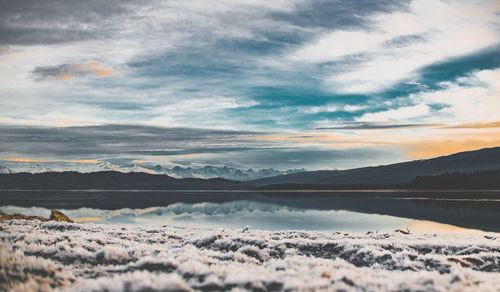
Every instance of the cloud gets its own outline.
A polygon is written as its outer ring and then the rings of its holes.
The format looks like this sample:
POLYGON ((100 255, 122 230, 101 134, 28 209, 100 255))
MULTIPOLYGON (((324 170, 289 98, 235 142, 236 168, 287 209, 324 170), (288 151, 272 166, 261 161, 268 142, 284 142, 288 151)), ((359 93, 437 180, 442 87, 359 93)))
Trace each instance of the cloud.
POLYGON ((334 93, 371 93, 385 89, 403 80, 411 80, 417 78, 419 69, 431 64, 459 56, 467 55, 496 44, 500 41, 497 28, 499 24, 497 13, 500 9, 498 2, 492 1, 477 3, 435 1, 431 4, 425 1, 416 0, 411 2, 407 11, 392 11, 368 16, 372 23, 369 29, 337 30, 320 37, 314 42, 305 44, 291 54, 289 58, 295 61, 321 63, 353 59, 325 77, 325 82, 334 93))
POLYGON ((37 159, 19 158, 7 158, 9 159, 5 159, 5 161, 14 162, 54 162, 54 160, 45 160, 37 159))
MULTIPOLYGON (((134 154, 141 153, 159 153, 163 155, 187 154, 197 151, 201 151, 205 148, 215 151, 219 148, 225 151, 229 148, 244 149, 248 147, 248 142, 243 143, 240 138, 256 132, 212 130, 181 128, 167 128, 131 125, 103 125, 99 126, 69 127, 58 128, 50 127, 36 127, 4 126, 0 127, 0 135, 2 139, 0 146, 0 153, 15 153, 24 155, 49 156, 62 157, 69 160, 74 156, 81 157, 88 154, 89 159, 93 159, 97 156, 134 154)), ((83 157, 78 160, 87 160, 83 157)))
POLYGON ((425 104, 418 104, 418 105, 402 107, 385 111, 364 114, 364 115, 357 119, 357 121, 362 122, 381 122, 392 121, 411 120, 417 118, 422 118, 430 114, 430 107, 425 104))
POLYGON ((307 114, 316 114, 322 112, 335 112, 339 110, 340 109, 336 106, 330 105, 324 105, 326 106, 322 106, 304 107, 300 110, 307 114))
POLYGON ((480 70, 458 78, 451 81, 441 82, 439 89, 425 89, 417 93, 413 93, 391 101, 387 101, 384 106, 390 108, 366 113, 356 118, 356 122, 381 122, 394 121, 396 122, 425 121, 429 123, 437 123, 448 124, 448 128, 458 127, 469 128, 491 127, 495 121, 500 120, 500 114, 495 109, 500 107, 500 101, 498 97, 500 96, 500 69, 493 70, 480 70))
POLYGON ((325 168, 345 168, 365 165, 381 160, 393 162, 403 158, 388 149, 367 148, 335 149, 329 145, 336 142, 342 143, 340 138, 332 135, 304 134, 279 135, 271 133, 183 128, 167 128, 133 125, 102 125, 100 126, 70 127, 40 127, 0 126, 0 157, 11 163, 41 162, 94 163, 98 161, 107 161, 120 166, 134 164, 134 160, 146 161, 146 164, 174 164, 192 166, 202 166, 207 164, 220 165, 228 165, 240 168, 306 168, 310 169, 325 168))
POLYGON ((79 163, 90 164, 94 164, 100 162, 97 160, 70 160, 71 163, 79 163))
POLYGON ((442 88, 437 90, 432 90, 410 95, 409 98, 412 103, 417 103, 421 106, 424 104, 428 105, 433 104, 442 104, 447 105, 433 115, 433 119, 445 120, 449 123, 486 123, 500 121, 500 113, 494 109, 500 108, 500 69, 494 70, 481 70, 470 74, 452 81, 442 83, 442 88))
POLYGON ((367 17, 373 14, 403 10, 407 9, 408 1, 393 1, 389 0, 379 1, 346 1, 313 0, 315 1, 304 1, 296 3, 293 12, 274 12, 270 13, 271 18, 284 22, 287 22, 299 27, 330 30, 351 29, 360 27, 365 28, 371 26, 371 20, 367 17))
POLYGON ((407 149, 406 154, 415 159, 420 159, 452 154, 457 152, 477 150, 478 149, 490 147, 498 147, 500 144, 500 138, 495 138, 500 136, 500 132, 498 132, 488 133, 482 137, 478 136, 474 137, 467 137, 467 134, 462 137, 458 137, 446 139, 441 139, 437 141, 427 140, 411 143, 405 146, 407 149))
POLYGON ((43 160, 39 159, 19 158, 7 158, 3 160, 9 162, 33 163, 46 163, 65 162, 75 163, 92 164, 99 163, 99 161, 97 160, 43 160))
MULTIPOLYGON (((238 163, 234 166, 243 167, 249 165, 257 169, 272 167, 278 169, 304 168, 309 169, 337 169, 359 167, 369 165, 378 164, 381 160, 394 162, 400 161, 403 157, 385 149, 378 149, 374 148, 370 149, 365 148, 335 149, 309 148, 307 149, 259 149, 243 153, 239 152, 225 154, 224 161, 229 162, 234 161, 238 163)), ((206 162, 215 164, 220 163, 219 156, 215 159, 208 159, 206 162)))
POLYGON ((494 122, 489 122, 485 123, 481 122, 473 123, 469 123, 463 124, 453 125, 445 127, 445 128, 454 129, 475 129, 494 128, 500 128, 500 121, 496 121, 494 122))
MULTIPOLYGON (((299 0, 293 1, 220 1, 216 4, 193 0, 178 2, 153 1, 149 2, 121 1, 102 4, 92 1, 85 4, 76 1, 6 2, 4 16, 10 26, 62 30, 78 30, 74 38, 61 37, 56 43, 49 37, 53 34, 38 34, 46 38, 46 42, 32 38, 37 34, 22 34, 31 39, 25 43, 17 41, 2 47, 0 77, 3 81, 0 95, 13 97, 1 104, 5 110, 2 119, 17 123, 28 121, 45 125, 79 125, 132 122, 163 126, 178 126, 268 130, 308 129, 319 119, 348 121, 367 113, 385 110, 377 105, 379 96, 337 94, 328 78, 342 75, 380 55, 390 60, 400 52, 434 41, 427 22, 422 30, 397 31, 397 26, 387 24, 383 18, 400 15, 421 16, 430 12, 414 3, 397 1, 382 1, 374 3, 363 1, 340 2, 299 0), (82 76, 104 76, 112 73, 105 68, 113 68, 113 78, 81 78, 80 82, 32 82, 39 80, 72 80, 82 76), (102 70, 80 69, 93 58, 103 63, 102 70), (307 53, 323 41, 325 45, 315 53, 320 59, 314 59, 315 52, 307 53), (361 36, 363 44, 357 42, 361 36)), ((372 78, 380 78, 385 72, 375 72, 372 78)), ((370 86, 370 81, 355 84, 370 86)), ((406 75, 390 73, 388 66, 387 75, 406 75)), ((343 86, 335 86, 341 93, 343 86)))
POLYGON ((0 126, 0 156, 2 160, 11 163, 52 163, 55 168, 57 163, 85 163, 89 164, 106 161, 119 166, 131 166, 142 160, 141 165, 178 165, 200 167, 208 164, 221 166, 225 165, 240 168, 273 168, 284 169, 297 168, 316 169, 349 168, 405 161, 409 158, 423 158, 500 145, 498 128, 456 128, 452 129, 435 126, 393 124, 391 129, 379 123, 354 123, 350 128, 341 128, 338 132, 272 133, 184 128, 167 128, 133 125, 110 125, 75 127, 62 127, 0 126))
POLYGON ((100 67, 101 65, 97 62, 93 61, 89 61, 84 64, 64 64, 53 66, 36 67, 32 72, 33 75, 36 80, 52 80, 56 79, 63 80, 70 80, 76 77, 81 77, 86 76, 92 74, 96 77, 105 77, 110 75, 114 72, 110 69, 100 67))
POLYGON ((401 124, 386 122, 349 122, 337 124, 333 126, 330 126, 315 128, 317 130, 363 130, 386 129, 395 129, 412 128, 431 127, 435 127, 440 125, 438 124, 422 124, 424 123, 418 124, 419 123, 413 124, 401 124))
MULTIPOLYGON (((227 99, 238 105, 256 104, 244 88, 261 82, 272 83, 272 78, 268 78, 262 69, 256 68, 258 56, 276 53, 303 38, 298 36, 306 34, 302 29, 270 18, 272 12, 291 12, 295 1, 220 1, 207 5, 206 1, 163 2, 111 1, 104 4, 92 1, 83 4, 76 1, 51 1, 17 2, 6 2, 4 15, 10 26, 57 30, 56 40, 49 38, 54 34, 40 32, 24 33, 27 41, 13 40, 8 42, 0 57, 0 77, 3 82, 0 92, 3 96, 15 97, 2 104, 5 108, 3 119, 18 123, 25 119, 44 125, 66 125, 73 125, 129 122, 171 126, 185 125, 196 126, 198 122, 191 122, 194 118, 205 120, 206 126, 237 127, 247 123, 242 115, 229 115, 230 110, 237 111, 241 106, 221 107, 212 111, 205 111, 205 116, 189 114, 194 108, 182 107, 188 99, 200 112, 210 98, 210 109, 225 104, 227 99), (113 78, 86 78, 80 82, 31 82, 40 80, 71 79, 91 75, 103 76, 112 73, 105 68, 114 68, 113 78), (101 70, 83 70, 78 66, 85 66, 84 61, 96 59, 107 66, 101 70), (60 30, 81 30, 87 36, 75 33, 68 36, 60 30), (39 96, 40 91, 44 93, 43 104, 39 96)), ((20 35, 11 31, 10 35, 20 35)))
MULTIPOLYGON (((246 159, 252 151, 289 151, 289 156, 282 156, 284 165, 298 160, 309 168, 322 164, 318 159, 307 164, 300 151, 367 149, 401 154, 403 142, 432 141, 469 131, 465 126, 485 134, 494 128, 491 123, 498 121, 498 44, 498 2, 400 1, 253 0, 208 2, 203 0, 171 1, 59 1, 2 1, 0 15, 0 124, 50 126, 44 127, 3 130, 0 149, 11 158, 52 159, 51 155, 70 160, 124 159, 122 161, 161 159, 191 164, 221 161, 245 167, 241 162, 256 163, 246 159), (307 132, 314 127, 325 128, 325 133, 307 132), (243 139, 251 136, 257 131, 263 139, 243 139), (59 79, 79 82, 39 82, 59 79), (233 129, 225 135, 213 129, 233 129), (17 130, 25 134, 22 139, 14 134, 17 130), (150 125, 142 128, 122 124, 150 125), (101 64, 86 62, 97 59, 101 64)), ((368 164, 362 159, 354 159, 342 167, 368 164)), ((386 156, 373 152, 374 156, 388 163, 386 156)))
POLYGON ((104 2, 93 0, 83 2, 74 0, 63 1, 59 0, 40 1, 32 0, 23 1, 3 0, 1 5, 0 18, 0 45, 8 46, 41 45, 56 44, 77 41, 93 40, 110 36, 115 27, 106 24, 116 17, 130 13, 136 8, 133 1, 122 1, 112 0, 104 2))

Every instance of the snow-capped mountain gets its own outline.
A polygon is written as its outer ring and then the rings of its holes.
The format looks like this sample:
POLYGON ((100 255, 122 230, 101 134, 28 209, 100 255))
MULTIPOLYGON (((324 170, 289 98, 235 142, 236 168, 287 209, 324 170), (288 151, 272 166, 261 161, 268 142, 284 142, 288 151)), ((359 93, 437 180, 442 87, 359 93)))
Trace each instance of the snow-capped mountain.
POLYGON ((48 163, 44 164, 40 163, 35 164, 27 163, 23 163, 9 164, 10 167, 0 166, 0 173, 37 173, 52 172, 71 171, 75 171, 83 173, 95 172, 100 171, 122 171, 119 167, 107 162, 103 161, 95 164, 93 163, 48 163))
POLYGON ((279 175, 296 173, 305 171, 305 169, 277 170, 272 168, 268 169, 254 170, 250 168, 246 170, 241 170, 236 168, 225 166, 221 167, 215 166, 207 166, 199 168, 185 167, 176 166, 172 168, 169 168, 158 165, 152 166, 128 165, 120 166, 104 161, 96 163, 62 163, 46 165, 40 163, 34 164, 26 163, 11 165, 8 167, 0 166, 0 173, 8 174, 9 173, 19 173, 23 172, 30 173, 58 172, 65 171, 74 171, 82 173, 86 173, 102 171, 117 171, 126 173, 133 172, 141 172, 153 174, 163 174, 178 178, 200 178, 204 179, 217 178, 223 178, 238 181, 244 181, 275 176, 279 175))
POLYGON ((71 170, 83 173, 85 173, 103 171, 116 171, 125 172, 118 166, 106 161, 101 161, 95 164, 91 163, 85 164, 81 164, 72 166, 68 169, 63 169, 66 171, 71 170))
POLYGON ((270 168, 271 169, 262 169, 256 171, 252 169, 242 170, 225 166, 221 167, 213 166, 207 166, 200 168, 193 168, 189 167, 185 168, 178 166, 171 168, 166 168, 158 165, 151 169, 160 174, 165 174, 177 178, 202 178, 206 179, 215 178, 222 178, 239 181, 245 181, 262 178, 275 176, 279 175, 296 173, 305 171, 305 169, 278 170, 270 168))
POLYGON ((51 172, 52 170, 44 165, 40 164, 34 164, 36 165, 32 165, 24 172, 34 173, 38 173, 51 172))
POLYGON ((10 169, 4 166, 0 165, 0 174, 7 174, 12 173, 14 172, 10 169))

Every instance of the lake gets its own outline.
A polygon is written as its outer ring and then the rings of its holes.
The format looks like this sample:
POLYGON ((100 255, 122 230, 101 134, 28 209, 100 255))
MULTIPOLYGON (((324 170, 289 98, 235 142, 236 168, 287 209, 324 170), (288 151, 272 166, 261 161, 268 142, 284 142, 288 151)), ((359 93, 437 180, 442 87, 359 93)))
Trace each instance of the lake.
POLYGON ((278 230, 309 230, 339 232, 386 232, 396 229, 409 230, 414 233, 473 233, 479 231, 500 232, 500 194, 496 191, 411 191, 389 190, 325 191, 155 191, 133 190, 124 191, 78 190, 29 191, 24 190, 1 190, 0 195, 0 210, 7 213, 48 216, 52 208, 60 210, 78 222, 91 222, 111 224, 129 224, 199 228, 222 228, 239 229, 248 226, 253 229, 278 230))

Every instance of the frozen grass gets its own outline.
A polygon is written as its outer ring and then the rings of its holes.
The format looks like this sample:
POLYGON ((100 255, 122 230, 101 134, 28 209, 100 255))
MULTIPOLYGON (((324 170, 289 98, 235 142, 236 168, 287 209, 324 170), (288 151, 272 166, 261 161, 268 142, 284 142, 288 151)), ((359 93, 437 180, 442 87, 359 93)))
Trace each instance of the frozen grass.
POLYGON ((0 223, 0 290, 17 291, 51 291, 55 289, 71 291, 203 291, 226 290, 272 291, 313 289, 322 290, 385 291, 389 290, 422 291, 500 291, 500 240, 493 235, 407 235, 400 233, 359 235, 319 232, 285 231, 279 232, 252 230, 247 228, 240 230, 219 230, 185 229, 166 227, 146 227, 127 225, 79 224, 52 222, 46 223, 15 220, 0 223))

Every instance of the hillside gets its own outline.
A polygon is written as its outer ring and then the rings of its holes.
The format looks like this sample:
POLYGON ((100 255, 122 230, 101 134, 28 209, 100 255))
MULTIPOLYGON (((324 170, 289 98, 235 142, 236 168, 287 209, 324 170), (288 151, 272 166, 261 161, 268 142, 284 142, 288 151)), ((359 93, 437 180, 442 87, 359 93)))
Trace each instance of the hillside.
POLYGON ((134 172, 130 173, 125 173, 110 171, 83 173, 73 172, 52 172, 32 174, 30 173, 0 174, 0 189, 28 189, 45 190, 56 189, 60 190, 69 189, 91 189, 114 190, 131 190, 135 189, 150 190, 167 190, 204 189, 238 189, 245 188, 243 183, 218 178, 212 179, 177 179, 164 175, 155 175, 151 174, 134 172))
POLYGON ((380 166, 359 168, 347 170, 325 171, 312 171, 260 179, 248 182, 254 186, 263 186, 277 184, 386 184, 396 184, 407 183, 418 176, 429 175, 437 175, 449 172, 469 172, 481 170, 500 169, 500 147, 495 147, 472 151, 462 152, 450 155, 430 159, 413 161, 380 166))

